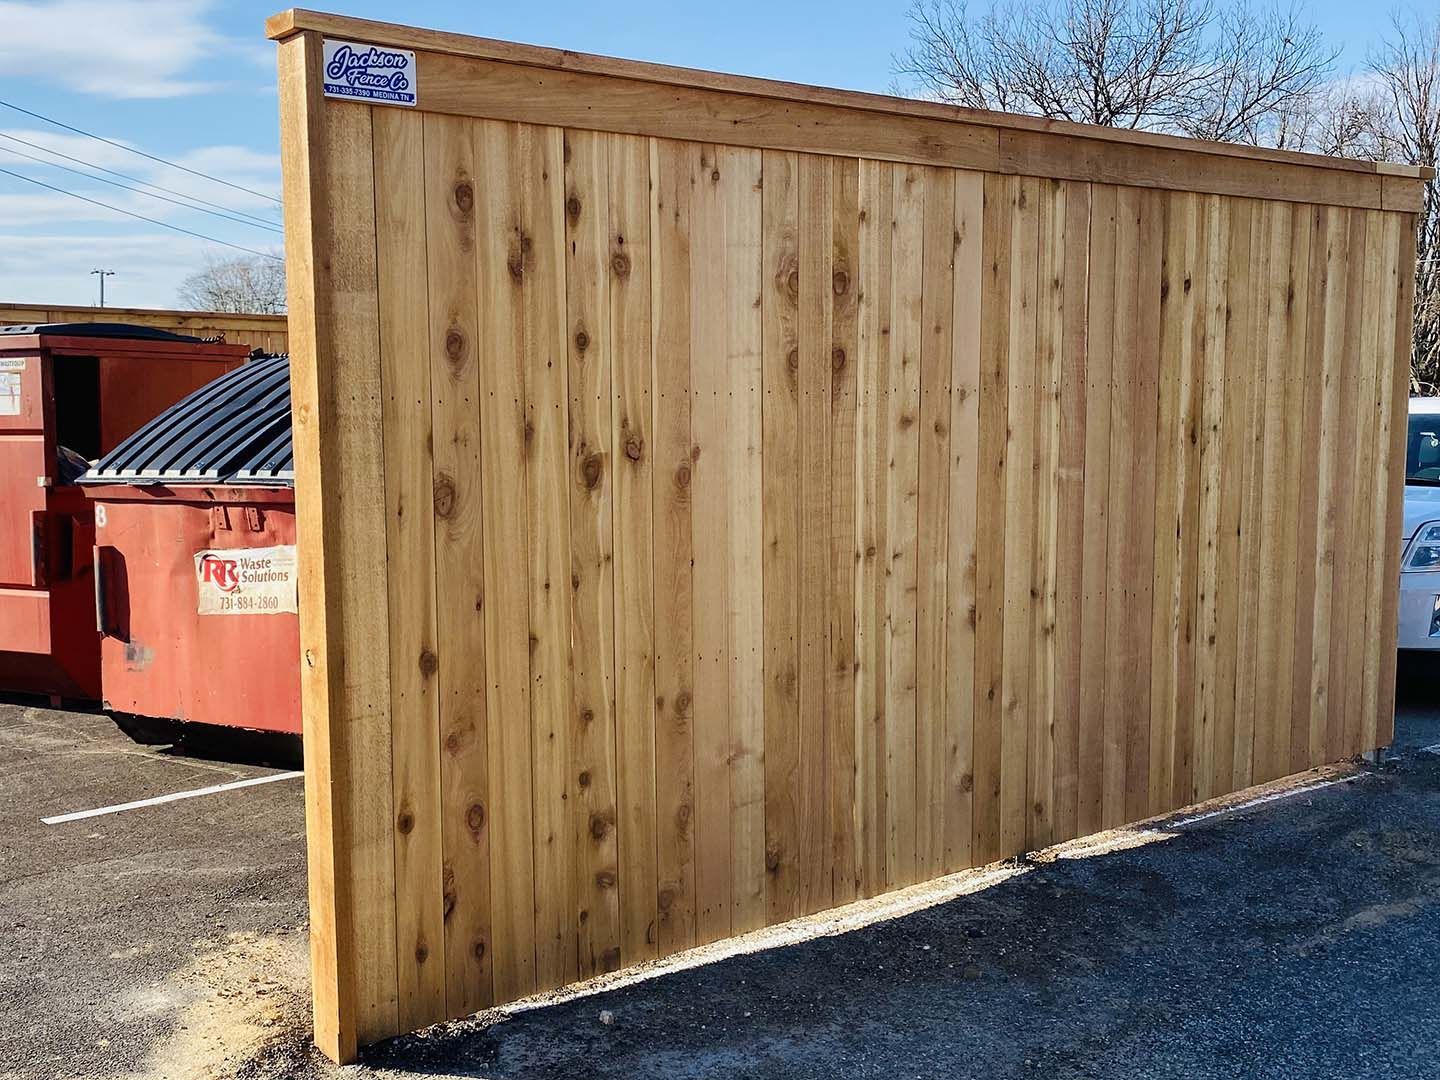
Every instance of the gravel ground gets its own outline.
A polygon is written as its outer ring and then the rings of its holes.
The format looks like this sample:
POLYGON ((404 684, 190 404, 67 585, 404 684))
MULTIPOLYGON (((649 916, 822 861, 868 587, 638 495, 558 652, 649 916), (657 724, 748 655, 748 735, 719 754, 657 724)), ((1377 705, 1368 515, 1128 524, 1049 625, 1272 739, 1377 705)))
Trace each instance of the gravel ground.
MULTIPOLYGON (((186 1055, 200 1033, 222 1042, 239 1036, 183 1012, 149 1021, 105 1005, 105 994, 127 1002, 211 965, 222 936, 189 913, 199 904, 228 926, 284 942, 303 912, 298 790, 283 783, 253 790, 235 823, 216 816, 192 875, 164 844, 178 825, 155 826, 151 859, 168 873, 132 889, 148 898, 121 912, 93 902, 78 938, 68 913, 50 937, 17 934, 16 919, 33 921, 62 895, 73 910, 74 866, 17 882, 25 896, 13 899, 11 855, 0 863, 0 1008, 37 995, 0 1037, 0 1065, 24 1046, 42 1047, 65 1067, 20 1068, 23 1077, 115 1075, 145 1061, 154 1077, 233 1076, 248 1080, 420 1077, 562 1078, 815 1077, 1276 1078, 1435 1077, 1440 1068, 1440 756, 1420 749, 1440 742, 1440 680, 1432 664, 1403 664, 1396 752, 1350 781, 1202 821, 1157 828, 1135 846, 1078 857, 1030 859, 990 888, 862 929, 727 959, 593 994, 519 1010, 499 1010, 369 1049, 360 1065, 336 1070, 307 1047, 302 985, 276 986, 283 1007, 249 1026, 244 1055, 186 1055), (103 974, 86 970, 97 958, 146 940, 153 951, 103 974), (128 1058, 93 1050, 96 1030, 129 1034, 128 1058), (28 951, 31 982, 17 982, 9 958, 28 951), (49 966, 83 983, 85 990, 56 989, 49 966), (156 939, 156 916, 172 925, 156 939), (47 1020, 41 1012, 78 1012, 47 1020), (16 1030, 40 1022, 39 1034, 16 1030)), ((114 876, 114 860, 80 843, 34 859, 47 867, 92 855, 92 872, 114 876)), ((0 811, 18 821, 7 772, 0 811)), ((16 740, 0 740, 8 764, 16 740)), ((242 949, 233 968, 256 962, 242 949)))
POLYGON ((227 971, 233 982, 279 994, 266 986, 267 970, 290 970, 303 985, 305 905, 303 791, 298 779, 55 826, 42 825, 40 818, 271 773, 273 769, 183 757, 132 743, 105 716, 0 704, 0 960, 0 1078, 153 1076, 151 1051, 195 1026, 204 1000, 236 989, 215 983, 211 975, 227 971), (253 982, 236 958, 249 955, 263 974, 253 982))

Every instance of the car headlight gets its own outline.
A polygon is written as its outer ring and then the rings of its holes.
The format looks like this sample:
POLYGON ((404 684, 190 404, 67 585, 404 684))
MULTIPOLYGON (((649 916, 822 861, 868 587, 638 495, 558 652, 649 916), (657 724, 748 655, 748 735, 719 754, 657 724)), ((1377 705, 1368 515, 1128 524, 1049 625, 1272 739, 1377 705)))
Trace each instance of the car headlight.
POLYGON ((1440 571, 1440 521, 1425 523, 1417 531, 1402 568, 1405 572, 1420 571, 1440 571))

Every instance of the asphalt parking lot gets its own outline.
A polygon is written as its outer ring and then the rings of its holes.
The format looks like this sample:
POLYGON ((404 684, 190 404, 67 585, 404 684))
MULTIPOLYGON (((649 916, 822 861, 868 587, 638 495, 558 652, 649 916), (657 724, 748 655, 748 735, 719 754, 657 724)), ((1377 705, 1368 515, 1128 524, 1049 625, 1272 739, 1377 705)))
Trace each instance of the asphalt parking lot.
POLYGON ((282 1017, 306 1010, 303 788, 297 779, 52 825, 40 822, 46 817, 279 773, 276 769, 182 756, 133 743, 102 715, 0 704, 0 914, 0 1077, 69 1078, 220 1076, 263 1044, 282 1017))
POLYGON ((1423 749, 1440 743, 1440 679, 1433 664, 1403 664, 1396 747, 1383 763, 1307 775, 1298 794, 1192 821, 1193 815, 971 875, 942 902, 837 935, 823 919, 789 943, 602 989, 495 1011, 370 1049, 359 1066, 336 1070, 308 1048, 304 948, 303 822, 299 780, 282 781, 48 827, 40 817, 240 779, 275 775, 277 770, 201 760, 132 745, 102 717, 0 705, 0 812, 9 840, 0 857, 0 1077, 326 1078, 825 1077, 1435 1077, 1440 1069, 1440 754, 1423 749))

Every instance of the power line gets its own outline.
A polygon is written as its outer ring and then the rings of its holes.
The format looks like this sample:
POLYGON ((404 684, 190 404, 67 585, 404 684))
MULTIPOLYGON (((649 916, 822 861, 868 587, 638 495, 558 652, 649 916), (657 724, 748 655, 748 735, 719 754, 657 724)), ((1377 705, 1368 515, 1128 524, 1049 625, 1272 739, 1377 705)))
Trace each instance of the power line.
POLYGON ((215 238, 156 219, 145 216, 44 182, 11 170, 0 168, 0 173, 47 189, 148 223, 209 242, 214 243, 278 262, 284 261, 281 257, 265 252, 215 238))
POLYGON ((246 211, 216 203, 103 166, 72 156, 37 143, 26 140, 5 132, 0 132, 0 138, 39 150, 47 154, 83 165, 91 169, 182 198, 198 205, 197 209, 202 206, 226 213, 231 213, 268 227, 278 226, 278 222, 251 214, 246 211))
POLYGON ((240 191, 260 197, 278 205, 282 205, 279 200, 262 192, 187 167, 127 145, 95 134, 21 107, 8 101, 0 100, 0 105, 75 133, 135 154, 153 161, 240 191))
POLYGON ((109 184, 120 189, 162 201, 194 211, 204 213, 236 223, 256 228, 264 228, 276 233, 283 233, 283 229, 270 225, 264 225, 225 213, 211 210, 189 204, 163 195, 150 192, 80 170, 46 160, 42 158, 6 147, 0 146, 0 151, 42 164, 47 167, 62 170, 92 180, 109 184))

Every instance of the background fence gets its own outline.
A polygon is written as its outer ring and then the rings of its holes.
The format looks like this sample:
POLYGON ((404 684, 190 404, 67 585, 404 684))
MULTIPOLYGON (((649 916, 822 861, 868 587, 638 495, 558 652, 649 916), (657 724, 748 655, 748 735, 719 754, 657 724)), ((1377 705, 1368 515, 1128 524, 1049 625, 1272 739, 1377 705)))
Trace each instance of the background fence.
POLYGON ((0 303, 0 325, 62 323, 116 322, 148 326, 201 337, 223 336, 227 342, 246 344, 270 353, 282 353, 288 350, 287 318, 283 315, 258 315, 134 308, 34 305, 0 303))
POLYGON ((297 433, 317 1038, 340 1058, 362 1043, 583 977, 1143 817, 1377 746, 1390 738, 1413 219, 1420 180, 1360 163, 1332 163, 663 69, 300 13, 278 17, 297 433), (319 35, 419 49, 416 110, 322 99, 319 35))

